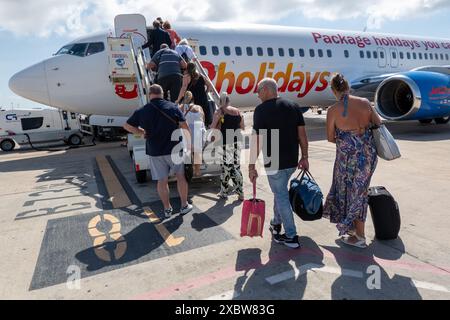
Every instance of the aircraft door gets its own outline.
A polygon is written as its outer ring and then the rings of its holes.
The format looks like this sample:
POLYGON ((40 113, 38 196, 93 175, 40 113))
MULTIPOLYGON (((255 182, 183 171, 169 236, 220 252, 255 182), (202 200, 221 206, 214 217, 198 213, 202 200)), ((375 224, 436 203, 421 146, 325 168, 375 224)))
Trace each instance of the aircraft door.
POLYGON ((117 15, 114 20, 116 37, 121 38, 132 38, 135 47, 142 47, 147 41, 147 33, 146 20, 144 16, 140 14, 123 14, 121 15, 117 15))
POLYGON ((396 68, 399 66, 399 59, 398 50, 395 48, 391 48, 390 51, 390 53, 391 67, 396 68))
POLYGON ((378 53, 378 66, 381 68, 385 68, 387 63, 386 50, 383 48, 379 48, 377 49, 378 53))

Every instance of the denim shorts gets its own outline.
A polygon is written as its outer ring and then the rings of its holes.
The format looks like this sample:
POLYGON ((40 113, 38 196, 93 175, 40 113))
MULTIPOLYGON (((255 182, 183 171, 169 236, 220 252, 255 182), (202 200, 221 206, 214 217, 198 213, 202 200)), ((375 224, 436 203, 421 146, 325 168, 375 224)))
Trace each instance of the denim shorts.
POLYGON ((154 157, 150 156, 150 167, 152 179, 155 181, 163 180, 173 175, 181 173, 182 175, 184 172, 184 164, 175 164, 172 159, 170 155, 160 156, 154 157))

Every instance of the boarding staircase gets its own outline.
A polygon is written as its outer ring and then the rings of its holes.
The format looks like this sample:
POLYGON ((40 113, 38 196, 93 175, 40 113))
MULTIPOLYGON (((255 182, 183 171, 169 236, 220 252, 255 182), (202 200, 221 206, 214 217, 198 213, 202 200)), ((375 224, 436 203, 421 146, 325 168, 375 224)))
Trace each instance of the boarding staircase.
MULTIPOLYGON (((137 87, 139 107, 144 106, 149 103, 149 89, 151 85, 155 83, 155 75, 152 71, 148 71, 146 67, 149 62, 142 48, 133 41, 132 37, 108 37, 107 41, 109 65, 109 74, 110 80, 113 86, 119 85, 124 85, 130 88, 137 87)), ((136 176, 137 181, 141 183, 146 181, 146 173, 149 168, 148 157, 145 153, 145 140, 140 137, 128 135, 128 149, 133 159, 136 176)), ((219 103, 220 96, 216 89, 212 86, 214 88, 212 92, 208 92, 208 103, 212 114, 217 110, 219 103)), ((208 165, 204 163, 201 170, 203 176, 217 176, 220 172, 220 167, 216 164, 208 165)), ((211 82, 206 71, 201 64, 198 59, 193 59, 199 73, 211 82)), ((211 159, 206 160, 211 162, 211 159)))

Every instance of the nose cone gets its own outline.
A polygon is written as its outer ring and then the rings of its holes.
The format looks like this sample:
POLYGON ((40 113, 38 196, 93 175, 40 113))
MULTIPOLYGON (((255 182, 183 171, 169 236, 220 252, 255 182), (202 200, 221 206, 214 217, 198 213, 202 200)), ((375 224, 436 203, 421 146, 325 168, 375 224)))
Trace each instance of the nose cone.
POLYGON ((9 81, 9 87, 12 91, 18 95, 30 100, 43 104, 50 105, 50 101, 49 96, 46 76, 45 69, 45 63, 41 62, 19 72, 14 75, 9 81))

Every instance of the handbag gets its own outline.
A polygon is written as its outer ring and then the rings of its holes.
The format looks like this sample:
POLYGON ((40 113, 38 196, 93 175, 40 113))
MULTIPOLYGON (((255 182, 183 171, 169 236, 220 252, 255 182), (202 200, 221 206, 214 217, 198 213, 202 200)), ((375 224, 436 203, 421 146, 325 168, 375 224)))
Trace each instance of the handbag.
POLYGON ((395 140, 392 135, 389 131, 384 124, 380 125, 381 126, 372 127, 372 132, 374 137, 377 153, 380 158, 390 161, 401 157, 398 145, 396 144, 395 140))
POLYGON ((289 197, 292 209, 298 217, 305 221, 314 221, 322 218, 323 212, 323 195, 318 185, 310 173, 302 170, 296 178, 290 181, 289 197))
POLYGON ((253 185, 253 198, 249 200, 245 200, 243 204, 241 223, 241 229, 240 236, 243 237, 245 236, 254 237, 256 236, 263 237, 263 230, 265 218, 265 202, 262 200, 256 198, 256 181, 253 185))

